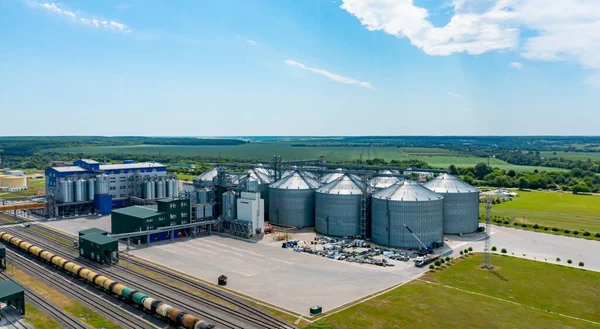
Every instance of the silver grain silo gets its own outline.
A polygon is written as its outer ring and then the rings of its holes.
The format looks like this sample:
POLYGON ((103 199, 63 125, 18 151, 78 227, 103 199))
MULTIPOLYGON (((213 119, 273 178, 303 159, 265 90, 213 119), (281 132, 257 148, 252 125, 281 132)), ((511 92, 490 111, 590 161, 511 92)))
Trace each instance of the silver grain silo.
POLYGON ((426 246, 431 246, 435 243, 443 241, 443 197, 435 193, 411 180, 404 180, 385 189, 375 192, 372 196, 372 202, 371 237, 373 242, 383 245, 402 248, 422 249, 415 237, 403 226, 407 225, 426 246))
POLYGON ((155 184, 156 188, 156 197, 157 199, 161 199, 165 197, 165 181, 161 179, 157 179, 155 184))
POLYGON ((74 183, 71 179, 67 179, 66 183, 67 191, 67 195, 66 193, 67 199, 65 202, 73 202, 74 198, 74 183))
POLYGON ((444 219, 443 230, 445 234, 459 234, 475 232, 478 228, 479 224, 479 190, 451 175, 447 174, 443 174, 422 185, 444 197, 444 219))
POLYGON ((148 179, 143 184, 144 194, 143 192, 144 199, 153 199, 154 197, 154 183, 152 180, 148 179))
POLYGON ((202 188, 197 188, 196 191, 196 202, 199 204, 203 204, 210 203, 210 201, 211 189, 206 187, 202 188))
POLYGON ((228 191, 222 194, 222 210, 223 218, 228 220, 232 220, 237 218, 237 197, 234 191, 228 191))
POLYGON ((264 201, 265 214, 265 218, 268 218, 269 206, 269 186, 272 182, 271 176, 268 175, 268 171, 263 167, 259 166, 248 170, 245 172, 251 177, 256 179, 259 183, 258 190, 260 192, 260 196, 264 201))
POLYGON ((81 202, 85 201, 85 182, 83 179, 79 178, 74 183, 74 201, 77 202, 81 202))
MULTIPOLYGON (((368 181, 368 185, 372 188, 378 190, 386 188, 391 186, 401 181, 401 179, 395 176, 375 176, 368 181)), ((395 174, 389 170, 384 170, 386 171, 381 172, 381 174, 390 174, 388 175, 395 174)))
POLYGON ((340 177, 344 176, 343 169, 341 168, 337 168, 335 173, 330 173, 326 174, 321 177, 320 182, 323 184, 327 184, 339 178, 340 177))
POLYGON ((218 174, 218 169, 217 167, 213 167, 213 168, 197 176, 193 179, 194 184, 197 185, 204 187, 212 187, 213 185, 213 180, 218 174))
POLYGON ((165 180, 165 192, 166 190, 165 196, 168 198, 172 198, 173 196, 173 191, 172 178, 167 178, 169 179, 165 180))
POLYGON ((92 178, 87 180, 87 198, 85 198, 89 201, 94 201, 95 189, 95 179, 92 178))
POLYGON ((70 202, 69 193, 68 183, 66 179, 64 179, 59 181, 60 198, 63 203, 65 203, 70 202))
POLYGON ((316 232, 327 235, 338 236, 356 236, 361 235, 361 204, 363 196, 363 192, 366 187, 357 177, 347 175, 343 175, 328 184, 316 190, 315 197, 315 228, 316 232))
POLYGON ((108 176, 104 174, 101 174, 96 176, 96 182, 95 186, 96 190, 96 195, 105 195, 109 194, 109 180, 108 176))
POLYGON ((319 186, 318 181, 303 174, 298 171, 296 171, 269 186, 269 218, 270 222, 286 226, 305 227, 309 227, 314 226, 314 197, 315 191, 319 186))
POLYGON ((175 198, 179 197, 179 180, 174 178, 174 179, 171 180, 172 190, 172 197, 175 198))

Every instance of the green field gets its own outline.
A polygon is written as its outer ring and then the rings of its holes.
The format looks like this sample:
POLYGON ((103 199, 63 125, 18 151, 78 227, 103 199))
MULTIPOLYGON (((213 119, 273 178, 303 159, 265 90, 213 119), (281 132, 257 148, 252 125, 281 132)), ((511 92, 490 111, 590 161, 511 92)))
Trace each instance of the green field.
MULTIPOLYGON (((49 149, 45 152, 70 153, 81 153, 91 156, 100 156, 106 154, 158 155, 195 156, 214 159, 220 157, 224 158, 263 161, 271 161, 274 155, 280 155, 286 160, 316 159, 320 155, 324 155, 329 162, 375 159, 373 158, 381 158, 388 161, 395 160, 405 160, 414 159, 423 161, 436 168, 446 168, 452 164, 461 167, 471 167, 481 162, 487 162, 487 159, 453 154, 448 150, 436 148, 404 148, 382 147, 355 147, 337 146, 309 147, 292 147, 290 143, 281 142, 277 143, 268 143, 252 143, 236 146, 175 146, 153 145, 113 146, 92 146, 49 149)), ((513 169, 521 171, 546 170, 562 170, 553 168, 512 165, 498 159, 490 159, 490 165, 503 169, 513 169)))
POLYGON ((38 191, 45 189, 45 179, 36 179, 28 178, 28 189, 26 190, 10 192, 4 192, 0 193, 0 198, 18 197, 33 196, 37 195, 38 191))
POLYGON ((596 161, 600 160, 600 152, 570 152, 558 151, 556 152, 544 151, 539 154, 544 157, 549 159, 554 158, 562 158, 568 160, 577 160, 586 161, 589 159, 596 161))
MULTIPOLYGON (((592 195, 576 195, 569 193, 530 191, 531 192, 519 191, 519 196, 510 201, 492 206, 491 216, 513 217, 528 224, 537 224, 541 226, 553 227, 572 230, 587 231, 592 233, 600 232, 600 196, 592 195)), ((480 205, 480 213, 484 215, 483 205, 480 205)))
POLYGON ((480 270, 482 255, 476 254, 438 272, 426 274, 421 280, 411 282, 394 290, 330 316, 308 327, 312 329, 320 328, 351 329, 442 328, 599 328, 595 324, 554 314, 558 313, 595 322, 600 322, 600 305, 597 300, 600 293, 600 273, 562 266, 504 256, 496 256, 493 261, 495 266, 493 271, 480 270))

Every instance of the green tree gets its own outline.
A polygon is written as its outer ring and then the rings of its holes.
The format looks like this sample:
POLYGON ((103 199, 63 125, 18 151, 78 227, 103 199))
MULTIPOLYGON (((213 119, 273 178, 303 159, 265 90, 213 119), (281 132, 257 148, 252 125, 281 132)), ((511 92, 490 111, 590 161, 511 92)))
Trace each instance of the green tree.
POLYGON ((450 174, 453 175, 458 175, 459 173, 458 169, 457 168, 454 164, 451 164, 448 168, 450 174))
POLYGON ((572 264, 572 260, 570 259, 568 259, 567 262, 568 264, 572 264))
POLYGON ((490 249, 494 252, 498 251, 497 250, 497 247, 495 246, 494 246, 490 249))
POLYGON ((576 185, 570 188, 573 194, 588 193, 590 192, 590 190, 588 186, 581 182, 576 185))
POLYGON ((582 262, 580 261, 578 265, 581 267, 585 266, 584 265, 584 262, 582 262))
POLYGON ((475 177, 481 180, 482 179, 487 175, 493 171, 491 167, 484 163, 479 163, 474 167, 474 171, 475 177))
POLYGON ((525 189, 529 187, 529 181, 524 177, 520 177, 519 179, 518 186, 520 190, 521 190, 525 189))
POLYGON ((506 254, 507 253, 507 249, 506 248, 502 248, 501 251, 501 253, 506 254))

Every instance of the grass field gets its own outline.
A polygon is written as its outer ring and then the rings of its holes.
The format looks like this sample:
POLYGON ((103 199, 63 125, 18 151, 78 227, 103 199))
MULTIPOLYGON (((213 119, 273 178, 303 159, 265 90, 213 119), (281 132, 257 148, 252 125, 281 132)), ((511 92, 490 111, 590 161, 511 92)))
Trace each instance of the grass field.
POLYGON ((596 161, 600 160, 600 152, 570 152, 558 151, 556 152, 544 151, 539 154, 546 158, 563 158, 567 160, 577 160, 586 161, 589 159, 596 161))
MULTIPOLYGON (((562 229, 585 231, 593 233, 600 232, 600 196, 592 195, 576 195, 569 193, 546 192, 534 191, 527 192, 523 191, 519 191, 519 196, 511 201, 492 206, 491 216, 498 216, 514 218, 527 224, 537 224, 541 226, 554 227, 562 229)), ((485 214, 484 205, 480 205, 480 213, 485 214)))
MULTIPOLYGON (((414 159, 423 161, 436 168, 446 168, 451 164, 461 167, 471 167, 481 162, 487 162, 487 159, 453 154, 448 150, 436 148, 403 148, 381 147, 347 147, 343 146, 337 147, 333 146, 321 147, 292 147, 290 143, 280 142, 278 143, 253 143, 236 146, 179 146, 145 145, 101 147, 96 146, 49 149, 45 152, 72 153, 81 153, 91 156, 97 156, 107 154, 163 155, 194 156, 209 158, 226 158, 262 161, 271 161, 274 154, 280 155, 286 160, 315 159, 320 155, 324 155, 328 161, 334 162, 338 161, 365 160, 376 158, 381 158, 388 161, 395 160, 405 160, 414 159)), ((560 169, 540 167, 512 165, 498 159, 490 159, 490 165, 503 169, 513 169, 521 171, 546 170, 560 170, 560 169)))
POLYGON ((26 190, 11 192, 0 193, 0 198, 16 197, 31 196, 35 196, 39 190, 44 190, 45 188, 45 179, 41 178, 43 179, 28 179, 28 189, 26 190))
POLYGON ((412 282, 365 302, 330 316, 308 327, 312 329, 337 329, 448 328, 599 328, 595 324, 558 315, 557 313, 600 323, 600 304, 597 303, 600 292, 600 273, 533 261, 504 256, 494 257, 495 270, 491 271, 480 270, 481 255, 476 254, 465 259, 458 260, 450 267, 434 273, 428 273, 420 280, 412 282))

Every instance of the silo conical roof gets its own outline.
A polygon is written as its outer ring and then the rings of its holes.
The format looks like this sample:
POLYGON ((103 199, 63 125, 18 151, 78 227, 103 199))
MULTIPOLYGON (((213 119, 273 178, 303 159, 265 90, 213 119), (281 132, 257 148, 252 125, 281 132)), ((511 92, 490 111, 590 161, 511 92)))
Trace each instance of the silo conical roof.
POLYGON ((303 174, 301 174, 297 171, 296 171, 286 176, 280 180, 270 185, 271 188, 280 189, 315 189, 319 187, 318 181, 314 179, 303 174))
POLYGON ((398 201, 430 201, 443 199, 443 197, 439 195, 419 184, 411 180, 405 180, 375 193, 371 196, 374 198, 398 201))
MULTIPOLYGON (((386 176, 382 177, 380 176, 375 176, 368 181, 368 185, 374 188, 379 189, 383 189, 401 181, 401 179, 395 176, 386 176)), ((383 174, 396 174, 389 170, 384 170, 386 171, 380 172, 383 174)))
POLYGON ((271 184, 272 182, 270 176, 266 173, 265 169, 260 167, 256 167, 248 170, 245 173, 249 175, 251 177, 255 179, 261 184, 271 184))
POLYGON ((474 193, 478 192, 478 189, 468 184, 449 174, 443 174, 439 176, 424 184, 423 185, 432 191, 438 193, 474 193))
POLYGON ((213 167, 213 168, 207 171, 206 171, 194 178, 194 181, 208 182, 212 182, 214 177, 215 177, 218 175, 218 171, 217 167, 213 167))
POLYGON ((348 175, 344 174, 336 179, 320 188, 315 192, 319 193, 330 194, 353 195, 362 194, 363 192, 364 184, 356 178, 354 180, 348 175))
POLYGON ((323 176, 320 180, 322 183, 327 184, 335 180, 340 177, 344 176, 343 169, 341 168, 337 168, 336 171, 338 172, 330 173, 329 173, 323 176))

